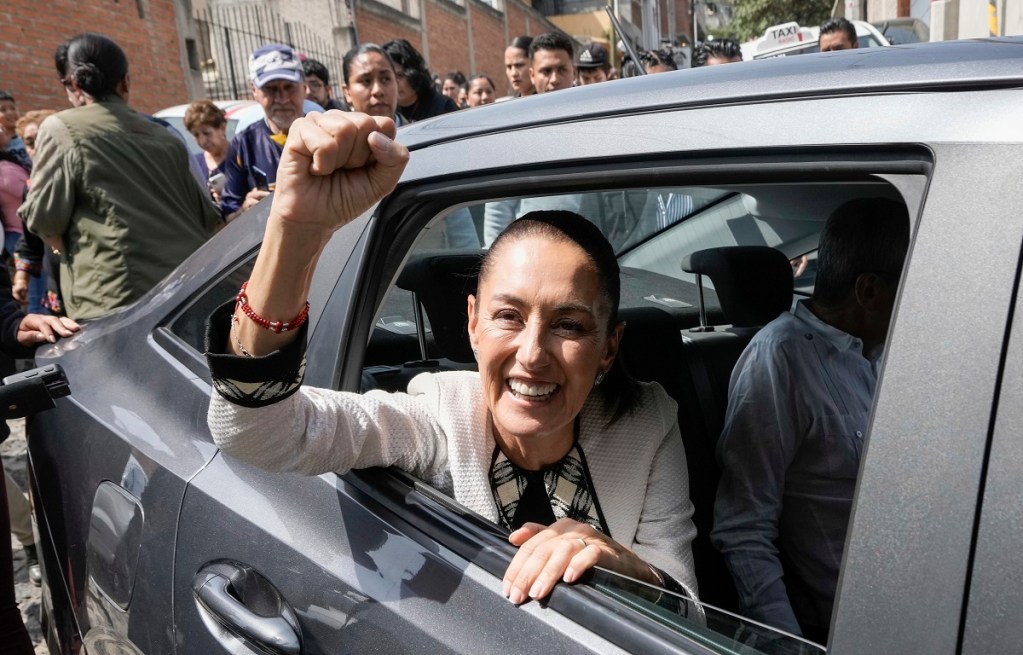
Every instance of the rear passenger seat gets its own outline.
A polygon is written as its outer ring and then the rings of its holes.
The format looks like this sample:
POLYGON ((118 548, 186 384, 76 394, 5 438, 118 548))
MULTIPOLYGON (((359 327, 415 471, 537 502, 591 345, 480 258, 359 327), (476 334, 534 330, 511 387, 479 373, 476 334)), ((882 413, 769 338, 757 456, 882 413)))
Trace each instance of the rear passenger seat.
POLYGON ((709 536, 713 521, 713 508, 719 474, 715 451, 727 406, 728 384, 735 362, 759 328, 791 307, 793 288, 792 270, 786 257, 778 250, 767 247, 736 246, 698 251, 683 260, 682 267, 686 272, 710 276, 728 326, 703 326, 679 332, 670 313, 654 308, 636 308, 622 310, 622 318, 627 324, 621 355, 628 369, 638 380, 659 382, 679 404, 679 422, 688 462, 690 497, 695 507, 694 520, 698 532, 693 548, 701 599, 712 605, 737 612, 738 604, 733 584, 722 557, 710 543, 709 536))
MULTIPOLYGON (((680 427, 688 461, 690 496, 695 508, 694 519, 698 532, 693 548, 701 599, 712 605, 735 612, 739 611, 733 583, 721 556, 708 541, 719 472, 714 453, 726 410, 728 382, 736 360, 759 328, 791 307, 793 288, 792 269, 785 255, 774 248, 755 246, 738 246, 701 250, 685 258, 682 264, 683 271, 711 277, 727 326, 704 326, 680 331, 675 315, 656 307, 624 308, 619 317, 628 324, 621 347, 621 358, 631 374, 640 381, 657 382, 678 402, 680 427)), ((406 364, 396 375, 410 379, 421 371, 471 367, 472 357, 466 332, 465 295, 475 292, 481 251, 438 251, 417 253, 408 263, 397 284, 411 292, 428 317, 433 334, 430 356, 441 359, 406 364)))

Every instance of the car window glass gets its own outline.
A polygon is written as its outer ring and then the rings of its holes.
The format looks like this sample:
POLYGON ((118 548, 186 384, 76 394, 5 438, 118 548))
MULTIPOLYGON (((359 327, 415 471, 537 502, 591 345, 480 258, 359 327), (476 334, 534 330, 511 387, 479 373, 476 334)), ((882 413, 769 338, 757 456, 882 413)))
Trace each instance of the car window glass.
POLYGON ((589 584, 595 589, 688 638, 716 652, 773 655, 820 655, 826 651, 822 646, 788 634, 703 603, 695 603, 690 599, 667 590, 657 588, 607 570, 593 569, 589 584))
POLYGON ((255 262, 255 254, 231 270, 194 300, 170 325, 171 331, 189 346, 200 353, 205 352, 205 328, 207 319, 216 308, 235 297, 242 285, 249 277, 255 262))

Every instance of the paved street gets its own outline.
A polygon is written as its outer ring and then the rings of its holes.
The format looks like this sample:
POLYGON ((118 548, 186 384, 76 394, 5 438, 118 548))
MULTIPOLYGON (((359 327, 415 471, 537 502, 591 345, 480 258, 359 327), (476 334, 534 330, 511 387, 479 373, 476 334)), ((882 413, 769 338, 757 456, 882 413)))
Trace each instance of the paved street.
MULTIPOLYGON (((14 568, 17 599, 29 631, 36 645, 35 654, 40 655, 48 655, 49 651, 43 640, 39 624, 40 602, 40 590, 29 582, 23 551, 20 544, 14 537, 10 536, 14 553, 14 568)), ((26 446, 24 430, 24 420, 8 421, 13 434, 0 446, 0 454, 3 458, 3 465, 23 490, 26 485, 26 446)))

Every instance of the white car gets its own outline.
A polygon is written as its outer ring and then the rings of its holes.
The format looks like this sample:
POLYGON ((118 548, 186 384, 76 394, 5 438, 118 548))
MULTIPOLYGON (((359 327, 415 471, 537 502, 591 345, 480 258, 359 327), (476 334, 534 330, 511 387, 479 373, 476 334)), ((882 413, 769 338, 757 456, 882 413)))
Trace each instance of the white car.
MULTIPOLYGON (((226 112, 227 124, 227 136, 228 140, 232 139, 234 134, 251 124, 263 118, 264 114, 262 107, 253 100, 230 100, 226 101, 215 101, 216 105, 226 112)), ((181 104, 158 111, 154 116, 168 122, 183 135, 190 152, 194 154, 201 152, 200 147, 184 125, 184 116, 189 104, 181 104)), ((304 100, 304 113, 314 111, 324 111, 320 105, 310 100, 304 100)))
MULTIPOLYGON (((793 21, 768 28, 763 37, 741 44, 743 61, 819 52, 819 26, 803 27, 793 21)), ((855 27, 860 48, 888 46, 890 42, 872 25, 864 21, 851 21, 855 27)))

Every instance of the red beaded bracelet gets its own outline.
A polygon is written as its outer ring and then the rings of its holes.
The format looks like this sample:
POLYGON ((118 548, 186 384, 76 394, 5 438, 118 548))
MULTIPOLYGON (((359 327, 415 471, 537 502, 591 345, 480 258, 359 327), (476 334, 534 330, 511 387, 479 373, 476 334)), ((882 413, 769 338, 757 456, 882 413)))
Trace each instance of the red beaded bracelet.
POLYGON ((242 286, 236 298, 237 304, 237 308, 240 308, 245 315, 259 326, 278 334, 284 332, 297 329, 307 320, 310 307, 308 300, 298 315, 290 321, 271 321, 257 314, 249 304, 246 292, 248 280, 242 286))

